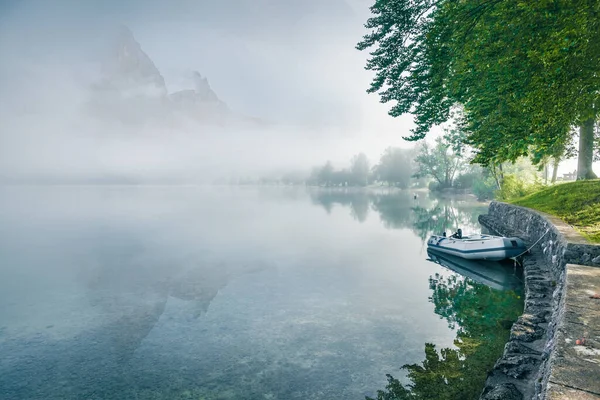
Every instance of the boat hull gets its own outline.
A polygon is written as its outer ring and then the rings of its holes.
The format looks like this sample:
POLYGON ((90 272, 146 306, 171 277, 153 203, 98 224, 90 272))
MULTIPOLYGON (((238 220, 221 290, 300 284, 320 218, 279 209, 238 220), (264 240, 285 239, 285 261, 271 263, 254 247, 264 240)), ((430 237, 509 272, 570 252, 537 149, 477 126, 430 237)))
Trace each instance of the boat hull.
POLYGON ((428 248, 447 254, 471 260, 483 260, 498 261, 519 256, 526 251, 525 243, 520 238, 509 238, 487 235, 480 235, 473 237, 467 237, 459 239, 433 235, 428 241, 428 248))

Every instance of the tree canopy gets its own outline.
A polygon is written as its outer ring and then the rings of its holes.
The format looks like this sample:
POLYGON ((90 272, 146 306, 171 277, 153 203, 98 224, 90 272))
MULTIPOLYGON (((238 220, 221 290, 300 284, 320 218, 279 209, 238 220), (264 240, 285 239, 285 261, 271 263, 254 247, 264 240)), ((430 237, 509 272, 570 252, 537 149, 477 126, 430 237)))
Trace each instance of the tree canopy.
POLYGON ((379 181, 386 182, 390 185, 396 186, 401 188, 405 188, 409 187, 413 169, 412 156, 411 150, 398 148, 388 147, 385 150, 380 159, 379 163, 374 167, 373 172, 379 181))
POLYGON ((448 121, 456 106, 460 109, 458 123, 467 135, 467 142, 477 150, 474 161, 483 164, 512 161, 523 155, 533 156, 534 162, 540 162, 544 156, 554 156, 569 143, 573 126, 580 127, 578 178, 594 178, 591 167, 594 150, 594 125, 600 113, 600 3, 596 0, 543 0, 539 1, 475 0, 454 1, 448 0, 376 0, 371 9, 373 15, 365 25, 370 31, 356 47, 361 50, 372 48, 366 68, 376 73, 368 92, 378 92, 383 102, 394 102, 389 115, 414 114, 416 126, 408 140, 423 139, 432 127, 448 121))
POLYGON ((438 137, 435 142, 435 146, 430 146, 426 141, 422 146, 416 158, 417 170, 415 176, 430 176, 434 178, 440 188, 447 188, 452 187, 455 176, 462 164, 462 160, 460 156, 455 153, 451 148, 451 144, 447 142, 442 138, 438 137))

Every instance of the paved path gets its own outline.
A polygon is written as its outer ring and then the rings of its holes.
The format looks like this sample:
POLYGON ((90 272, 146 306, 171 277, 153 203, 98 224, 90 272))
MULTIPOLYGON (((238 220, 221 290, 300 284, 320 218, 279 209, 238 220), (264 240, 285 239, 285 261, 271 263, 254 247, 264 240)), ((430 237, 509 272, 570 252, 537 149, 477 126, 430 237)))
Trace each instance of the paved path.
POLYGON ((558 329, 557 344, 553 358, 547 396, 548 400, 568 399, 577 400, 600 399, 600 299, 590 298, 595 294, 600 295, 600 268, 596 267, 568 264, 566 282, 566 302, 562 321, 558 329))

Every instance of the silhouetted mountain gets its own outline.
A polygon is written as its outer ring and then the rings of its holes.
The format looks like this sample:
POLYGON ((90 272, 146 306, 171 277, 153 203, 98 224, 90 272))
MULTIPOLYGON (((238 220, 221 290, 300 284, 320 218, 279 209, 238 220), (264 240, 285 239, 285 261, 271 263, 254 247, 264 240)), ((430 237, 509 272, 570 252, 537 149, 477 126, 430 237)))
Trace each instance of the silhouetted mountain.
POLYGON ((102 68, 101 78, 93 87, 93 94, 90 106, 92 112, 101 118, 134 124, 147 123, 160 124, 164 123, 171 124, 182 116, 202 124, 226 126, 230 125, 256 127, 267 125, 264 121, 234 113, 210 86, 208 79, 196 71, 192 72, 193 87, 188 89, 169 94, 164 78, 150 57, 143 51, 141 46, 135 39, 132 32, 126 27, 121 27, 107 59, 102 68))
POLYGON ((224 123, 226 119, 232 117, 232 113, 228 107, 211 88, 206 77, 202 77, 198 71, 193 71, 193 78, 194 88, 173 93, 169 96, 175 110, 183 113, 187 116, 205 122, 210 121, 220 123, 224 123))
POLYGON ((132 33, 128 28, 123 26, 120 29, 108 60, 107 59, 102 69, 102 80, 99 86, 107 90, 115 91, 125 97, 133 97, 137 96, 152 97, 163 97, 167 95, 167 89, 164 78, 149 56, 142 50, 141 46, 135 39, 132 33))

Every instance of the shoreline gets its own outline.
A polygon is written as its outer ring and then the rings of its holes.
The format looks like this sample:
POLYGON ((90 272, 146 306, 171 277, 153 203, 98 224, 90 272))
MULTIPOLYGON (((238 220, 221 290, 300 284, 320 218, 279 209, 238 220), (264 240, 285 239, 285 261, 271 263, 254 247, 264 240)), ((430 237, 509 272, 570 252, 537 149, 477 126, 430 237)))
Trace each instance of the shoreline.
POLYGON ((600 399, 600 383, 597 378, 600 374, 600 301, 587 299, 580 292, 600 291, 600 246, 591 244, 572 228, 557 218, 523 207, 497 202, 491 202, 487 215, 480 215, 479 220, 482 225, 498 234, 505 236, 519 236, 531 245, 537 242, 524 262, 525 307, 522 315, 512 327, 510 339, 505 348, 504 353, 488 376, 481 400, 502 399, 600 399), (575 336, 587 335, 585 346, 575 336))

